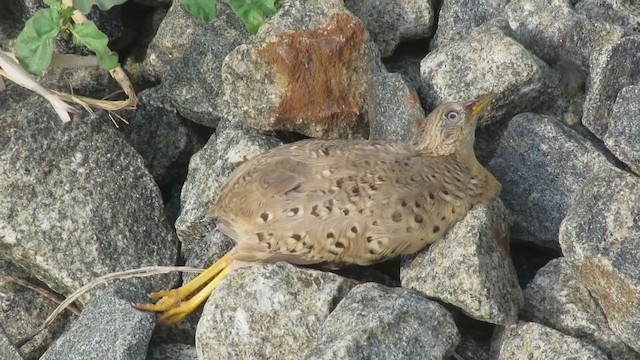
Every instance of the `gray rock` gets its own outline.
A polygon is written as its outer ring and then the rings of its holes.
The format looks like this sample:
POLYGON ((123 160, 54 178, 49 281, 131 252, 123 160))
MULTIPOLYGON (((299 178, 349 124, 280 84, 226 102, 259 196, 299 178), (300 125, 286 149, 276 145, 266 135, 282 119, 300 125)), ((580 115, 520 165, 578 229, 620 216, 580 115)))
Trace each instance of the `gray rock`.
POLYGON ((0 327, 0 354, 3 354, 3 360, 23 360, 23 358, 12 344, 10 340, 9 340, 1 326, 0 327))
POLYGON ((147 352, 148 343, 155 325, 155 319, 152 313, 139 311, 131 306, 131 301, 142 301, 143 288, 126 283, 116 283, 98 295, 95 300, 89 303, 80 316, 72 325, 46 352, 40 360, 78 360, 101 359, 136 360, 143 359, 147 352))
POLYGON ((578 14, 568 0, 522 0, 518 1, 510 1, 505 10, 508 23, 513 32, 512 36, 535 54, 549 63, 553 63, 560 59, 565 59, 577 64, 583 69, 589 69, 592 55, 602 48, 618 40, 624 34, 621 28, 599 21, 591 21, 585 16, 578 14))
POLYGON ((355 15, 361 19, 383 57, 388 57, 392 54, 400 42, 427 38, 432 36, 435 10, 431 1, 395 0, 345 0, 345 6, 355 15))
POLYGON ((640 101, 640 85, 624 87, 618 94, 609 119, 608 128, 604 141, 608 149, 632 169, 635 173, 640 173, 640 145, 637 140, 640 138, 640 101))
POLYGON ((199 359, 294 359, 305 358, 304 354, 312 346, 329 314, 356 283, 331 273, 300 268, 284 263, 260 264, 232 270, 208 299, 197 329, 196 344, 199 359))
POLYGON ((625 86, 634 85, 640 82, 640 36, 630 36, 622 39, 611 46, 604 48, 596 53, 591 64, 588 88, 584 105, 582 123, 597 136, 602 140, 607 131, 615 101, 618 94, 625 86))
POLYGON ((610 327, 624 342, 636 351, 640 352, 640 273, 640 178, 616 169, 602 169, 585 183, 568 212, 560 230, 560 242, 564 255, 577 267, 583 282, 603 310, 610 327))
POLYGON ((225 3, 218 3, 218 15, 212 22, 206 25, 185 12, 175 1, 173 11, 163 23, 159 31, 160 37, 156 36, 151 46, 153 50, 146 59, 146 63, 153 63, 152 68, 156 77, 162 76, 161 92, 166 99, 183 116, 197 123, 207 126, 216 127, 224 112, 221 102, 223 91, 221 72, 224 59, 232 50, 249 39, 249 35, 239 19, 225 3), (175 40, 184 36, 184 40, 175 40), (179 29, 190 29, 184 32, 179 29))
POLYGON ((383 69, 378 52, 362 23, 345 8, 341 0, 291 0, 283 3, 279 11, 263 25, 253 43, 239 46, 226 57, 222 70, 226 108, 231 119, 241 121, 254 129, 295 131, 312 137, 339 138, 367 138, 369 131, 368 123, 376 91, 372 85, 372 77, 383 69))
POLYGON ((488 342, 481 342, 473 338, 463 335, 460 343, 455 350, 455 354, 459 357, 452 356, 449 360, 459 360, 460 358, 464 360, 489 360, 489 350, 490 350, 488 342))
POLYGON ((442 359, 452 353, 460 339, 460 335, 453 320, 453 316, 439 304, 424 297, 413 291, 401 288, 389 288, 373 283, 367 283, 354 287, 329 316, 324 323, 316 343, 306 358, 317 359, 442 359))
POLYGON ((582 14, 595 21, 602 21, 617 25, 624 29, 626 34, 631 34, 640 32, 640 8, 637 2, 625 0, 579 0, 575 6, 576 12, 582 14))
POLYGON ((143 63, 145 75, 154 80, 159 81, 166 74, 170 67, 180 59, 185 51, 197 38, 205 35, 207 29, 210 25, 188 13, 186 9, 178 1, 173 3, 162 20, 153 39, 149 45, 143 63), (174 36, 179 33, 181 36, 174 36))
MULTIPOLYGON (((6 336, 11 343, 15 343, 31 335, 34 330, 39 327, 58 305, 33 290, 9 281, 4 276, 20 279, 36 286, 47 287, 29 278, 24 270, 7 261, 0 260, 0 323, 5 333, 0 334, 0 338, 6 336)), ((71 321, 71 312, 65 311, 48 327, 19 348, 21 355, 28 359, 38 359, 71 321)))
POLYGON ((557 331, 539 324, 528 322, 520 322, 516 325, 512 325, 502 328, 497 329, 494 335, 492 342, 491 359, 502 360, 544 360, 548 359, 567 360, 605 360, 608 358, 595 347, 582 342, 575 338, 563 334, 557 331))
POLYGON ((523 302, 522 292, 509 253, 509 236, 508 231, 510 223, 506 209, 498 199, 486 204, 478 204, 440 240, 418 255, 412 260, 405 263, 401 269, 401 281, 403 287, 415 289, 429 297, 436 298, 447 303, 454 305, 473 318, 496 324, 509 324, 515 322, 523 302))
POLYGON ((384 59, 384 63, 387 69, 390 73, 397 73, 401 75, 406 83, 412 90, 416 91, 419 89, 421 81, 420 78, 420 63, 426 54, 426 46, 423 52, 416 54, 394 54, 392 57, 384 59))
POLYGON ((431 42, 431 48, 434 49, 442 45, 447 45, 448 43, 462 39, 471 34, 472 31, 479 26, 489 22, 495 18, 502 15, 505 7, 509 2, 508 0, 450 0, 448 1, 443 1, 438 17, 438 24, 435 35, 431 42))
POLYGON ((191 345, 181 344, 168 344, 166 345, 162 345, 155 347, 150 347, 147 355, 146 360, 197 360, 197 355, 195 346, 191 345))
POLYGON ((190 157, 204 145, 191 128, 172 110, 158 106, 147 98, 157 97, 156 88, 145 90, 139 94, 139 104, 136 110, 125 113, 130 123, 123 126, 125 136, 131 145, 142 157, 148 170, 153 176, 157 184, 165 186, 178 182, 186 176, 186 170, 190 157))
MULTIPOLYGON (((60 294, 67 294, 98 276, 108 273, 148 265, 174 265, 177 258, 177 239, 165 220, 162 201, 158 188, 144 166, 142 159, 116 132, 110 120, 96 116, 80 117, 68 124, 62 124, 47 102, 40 98, 35 97, 14 106, 10 111, 0 112, 0 123, 4 124, 0 132, 0 251, 3 257, 19 265, 60 294)), ((140 279, 154 287, 167 286, 164 280, 140 279)))
POLYGON ((563 257, 551 261, 546 266, 539 270, 534 279, 530 282, 525 290, 525 305, 523 309, 523 317, 528 320, 548 326, 588 343, 596 346, 612 359, 624 359, 635 360, 640 359, 640 355, 624 344, 609 328, 605 315, 593 298, 583 283, 579 273, 575 267, 563 257))
POLYGON ((105 71, 97 66, 69 68, 51 67, 41 76, 37 78, 40 84, 47 88, 67 93, 71 93, 101 99, 117 91, 121 91, 121 89, 115 80, 105 71))
MULTIPOLYGON (((185 266, 200 268, 206 268, 215 262, 235 246, 235 241, 216 229, 207 234, 200 240, 187 247, 183 251, 183 256, 186 260, 185 266)), ((196 276, 196 274, 188 273, 183 273, 183 282, 189 281, 191 279, 196 276)))
POLYGON ((463 101, 490 92, 498 94, 489 111, 480 122, 484 125, 532 108, 538 104, 551 87, 551 72, 547 65, 497 28, 493 27, 483 27, 476 30, 474 34, 462 40, 453 42, 442 46, 427 55, 421 62, 421 80, 420 97, 424 106, 431 110, 444 101, 463 101))
POLYGON ((399 74, 389 74, 385 73, 374 76, 374 83, 378 93, 378 98, 375 102, 375 110, 370 120, 370 135, 369 139, 376 140, 380 139, 402 141, 410 141, 414 136, 416 131, 417 123, 424 120, 425 114, 420 104, 419 98, 415 92, 409 89, 407 85, 399 74), (401 98, 397 95, 405 95, 401 98))
POLYGON ((226 120, 218 126, 216 135, 211 136, 207 144, 190 159, 188 174, 182 190, 181 201, 181 213, 176 222, 176 231, 183 245, 182 251, 186 253, 186 258, 190 257, 189 253, 192 246, 215 228, 215 222, 208 214, 209 207, 217 197, 217 190, 226 180, 236 167, 243 162, 276 146, 282 144, 278 140, 270 136, 257 134, 248 130, 244 130, 240 124, 226 120))
POLYGON ((567 210, 572 203, 575 193, 580 190, 589 175, 598 170, 612 168, 604 156, 588 141, 556 118, 530 113, 525 113, 516 116, 511 120, 493 157, 489 164, 489 168, 503 186, 501 198, 514 217, 513 238, 532 242, 548 247, 557 248, 558 229, 567 210))

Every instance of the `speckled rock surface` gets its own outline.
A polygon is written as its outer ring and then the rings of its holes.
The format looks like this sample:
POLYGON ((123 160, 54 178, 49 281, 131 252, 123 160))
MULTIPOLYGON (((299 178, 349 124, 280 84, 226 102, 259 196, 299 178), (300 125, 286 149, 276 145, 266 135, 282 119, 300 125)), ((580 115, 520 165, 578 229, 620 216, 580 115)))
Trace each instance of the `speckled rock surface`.
POLYGON ((490 22, 495 18, 502 15, 505 7, 509 2, 508 0, 450 0, 443 1, 438 17, 438 23, 437 30, 431 42, 431 48, 434 49, 441 45, 445 45, 453 41, 462 39, 469 35, 475 28, 486 23, 490 22))
POLYGON ((640 178, 618 170, 607 170, 603 169, 588 180, 576 197, 574 204, 569 210, 560 230, 560 242, 564 255, 577 266, 580 275, 585 285, 603 310, 610 327, 627 345, 640 352, 640 271, 640 178))
MULTIPOLYGON (((14 262, 59 293, 67 294, 98 276, 106 273, 147 265, 173 265, 177 258, 177 239, 165 219, 161 197, 157 186, 145 168, 142 158, 118 135, 109 119, 95 116, 79 117, 73 123, 63 125, 45 100, 33 97, 0 114, 0 123, 4 124, 0 132, 0 251, 2 257, 14 262)), ((145 280, 155 286, 169 285, 162 280, 145 280)))
POLYGON ((164 108, 151 101, 157 94, 157 90, 153 87, 138 94, 139 102, 136 111, 131 111, 124 115, 128 117, 129 124, 122 125, 124 134, 131 145, 142 157, 147 168, 159 186, 166 186, 178 182, 186 176, 186 171, 190 157, 204 145, 193 129, 188 126, 185 121, 178 116, 174 110, 164 108))
POLYGON ((6 335, 1 325, 0 327, 0 353, 3 354, 3 359, 8 360, 23 360, 23 358, 17 350, 12 344, 8 337, 6 335))
POLYGON ((595 347, 570 336, 565 335, 555 330, 536 323, 519 322, 517 325, 512 325, 496 331, 492 344, 491 358, 498 360, 529 360, 533 359, 538 360, 548 359, 565 360, 605 360, 608 358, 595 347))
POLYGON ((478 29, 471 35, 462 40, 446 44, 429 53, 421 62, 421 74, 422 84, 419 92, 423 105, 430 110, 445 101, 460 101, 473 98, 491 92, 497 95, 486 115, 481 119, 480 124, 486 124, 535 107, 549 91, 553 79, 547 65, 496 27, 484 27, 478 29))
POLYGON ((591 64, 591 71, 584 106, 582 123, 597 136, 602 139, 607 131, 615 101, 618 94, 625 86, 637 84, 640 80, 640 35, 623 38, 610 46, 604 48, 596 53, 591 64))
POLYGON ((521 0, 509 2, 505 9, 506 17, 515 39, 545 61, 554 62, 560 59, 567 59, 584 69, 588 69, 592 57, 602 48, 618 40, 623 35, 623 31, 617 26, 598 21, 594 22, 584 16, 577 13, 568 0, 521 0))
POLYGON ((633 360, 640 359, 640 354, 636 353, 622 342, 618 336, 613 333, 608 324, 604 313, 583 283, 577 268, 564 258, 560 258, 551 261, 540 270, 525 290, 525 304, 522 317, 528 320, 548 326, 597 347, 611 359, 626 359, 633 360))
POLYGON ((432 36, 435 11, 432 0, 419 1, 407 0, 345 0, 345 6, 362 21, 379 50, 382 57, 387 57, 392 54, 400 42, 427 38, 432 36))
POLYGON ((329 314, 355 284, 355 282, 330 273, 304 269, 283 263, 261 264, 233 270, 220 284, 206 303, 197 331, 196 344, 199 359, 258 359, 262 358, 293 359, 304 358, 306 352, 312 346, 329 314))
POLYGON ((191 345, 181 344, 169 344, 150 348, 147 354, 146 360, 197 360, 197 355, 196 351, 195 346, 191 345))
MULTIPOLYGON (((242 23, 232 13, 228 5, 216 0, 218 8, 218 16, 209 23, 192 16, 179 2, 174 2, 169 9, 149 46, 143 63, 145 75, 152 79, 159 80, 163 78, 176 63, 190 61, 182 57, 189 58, 199 51, 201 56, 207 54, 207 62, 211 61, 211 56, 217 56, 221 58, 212 62, 218 62, 218 69, 224 57, 234 47, 232 43, 238 45, 239 41, 248 39, 248 34, 242 29, 242 23), (208 45, 205 49, 200 47, 204 45, 208 45), (192 45, 196 42, 200 45, 192 45)), ((171 77, 174 82, 179 82, 180 78, 189 74, 179 72, 177 67, 171 77)), ((216 74, 209 74, 206 78, 201 80, 210 81, 216 74)), ((199 69, 204 75, 206 69, 199 69)), ((175 95, 189 96, 189 93, 175 95)), ((219 79, 219 68, 217 73, 219 79)), ((190 71, 197 71, 195 68, 190 71)))
MULTIPOLYGON (((25 270, 5 260, 0 260, 0 326, 4 331, 0 337, 6 337, 10 343, 14 343, 30 335, 37 327, 41 325, 57 305, 53 302, 37 293, 33 290, 9 281, 5 276, 17 278, 38 286, 43 286, 33 279, 29 279, 25 270)), ((38 359, 62 332, 73 317, 70 312, 65 311, 46 329, 19 348, 20 354, 26 359, 38 359)))
POLYGON ((145 357, 149 340, 155 324, 154 314, 138 311, 131 306, 131 301, 142 301, 144 297, 142 288, 130 284, 116 283, 97 295, 95 299, 87 305, 78 319, 47 351, 40 360, 79 360, 100 359, 137 360, 145 357))
POLYGON ((632 169, 635 173, 640 173, 640 144, 637 140, 640 136, 640 86, 629 86, 624 88, 619 92, 611 113, 609 120, 607 132, 604 139, 607 148, 632 169))
POLYGON ((624 0, 579 0, 575 6, 576 11, 595 21, 602 21, 619 26, 625 30, 625 34, 630 34, 637 33, 640 29, 640 8, 636 2, 624 0))
POLYGON ((374 84, 378 94, 374 113, 370 120, 370 135, 369 139, 377 139, 401 141, 410 141, 415 134, 417 127, 417 123, 424 120, 425 114, 420 104, 419 98, 415 92, 410 89, 399 74, 391 74, 385 73, 374 76, 374 84))
MULTIPOLYGON (((241 22, 226 4, 218 3, 218 17, 207 25, 184 13, 183 9, 176 9, 159 31, 163 36, 151 43, 152 52, 148 56, 146 61, 156 63, 155 67, 159 77, 163 73, 160 90, 165 99, 183 116, 194 122, 215 128, 225 112, 222 102, 223 91, 221 71, 225 57, 235 48, 249 39, 249 35, 241 22), (188 43, 182 44, 183 39, 175 40, 181 28, 188 28, 185 38, 188 43)), ((176 2, 174 8, 180 5, 176 2)))
POLYGON ((225 121, 218 126, 216 135, 212 136, 204 147, 192 157, 189 165, 188 176, 182 189, 181 204, 181 213, 176 222, 176 231, 183 245, 182 252, 190 252, 189 248, 196 242, 215 228, 215 222, 207 215, 210 204, 217 198, 217 190, 226 180, 233 170, 243 162, 271 148, 281 144, 279 140, 267 135, 260 135, 252 131, 243 129, 242 125, 229 121, 225 121))
POLYGON ((525 113, 516 116, 511 120, 489 165, 490 170, 503 185, 501 198, 514 217, 513 238, 520 240, 524 240, 550 247, 557 247, 558 229, 575 195, 583 185, 589 175, 599 170, 612 168, 604 156, 587 140, 556 118, 529 113, 525 113))
POLYGON ((414 259, 406 261, 401 270, 402 287, 415 289, 429 297, 454 305, 475 319, 498 324, 507 324, 515 322, 523 301, 522 293, 509 254, 509 220, 507 211, 498 199, 488 204, 478 204, 440 240, 417 255, 414 259))
POLYGON ((401 288, 389 288, 373 283, 366 283, 353 288, 324 322, 316 344, 311 350, 307 358, 311 359, 442 359, 452 353, 460 338, 452 316, 441 305, 422 296, 416 292, 401 288))
POLYGON ((222 71, 225 96, 230 118, 239 120, 256 129, 294 131, 313 137, 340 138, 366 138, 369 132, 368 113, 375 92, 372 86, 372 76, 382 71, 378 50, 371 40, 361 21, 344 8, 341 0, 322 1, 291 0, 283 3, 278 13, 265 23, 252 44, 239 46, 225 60, 222 71))

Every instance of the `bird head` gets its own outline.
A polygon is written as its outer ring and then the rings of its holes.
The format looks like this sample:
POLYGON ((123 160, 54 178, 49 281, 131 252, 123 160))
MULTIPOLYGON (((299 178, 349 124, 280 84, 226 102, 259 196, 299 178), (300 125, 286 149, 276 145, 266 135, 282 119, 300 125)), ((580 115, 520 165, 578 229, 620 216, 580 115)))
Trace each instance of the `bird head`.
POLYGON ((492 101, 496 96, 493 94, 488 94, 469 101, 461 102, 453 102, 441 104, 429 114, 418 131, 412 142, 414 147, 418 152, 425 153, 432 156, 442 156, 451 155, 457 153, 463 156, 473 155, 473 145, 475 138, 475 130, 478 119, 485 109, 492 101))

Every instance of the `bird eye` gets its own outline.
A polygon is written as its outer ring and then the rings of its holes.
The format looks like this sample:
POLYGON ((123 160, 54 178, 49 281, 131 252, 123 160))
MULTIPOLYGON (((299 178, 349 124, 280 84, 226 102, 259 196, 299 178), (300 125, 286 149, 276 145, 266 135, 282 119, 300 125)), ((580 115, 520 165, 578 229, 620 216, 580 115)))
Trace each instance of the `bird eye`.
POLYGON ((458 120, 459 116, 458 112, 454 111, 451 111, 446 114, 446 119, 451 122, 454 122, 458 120))

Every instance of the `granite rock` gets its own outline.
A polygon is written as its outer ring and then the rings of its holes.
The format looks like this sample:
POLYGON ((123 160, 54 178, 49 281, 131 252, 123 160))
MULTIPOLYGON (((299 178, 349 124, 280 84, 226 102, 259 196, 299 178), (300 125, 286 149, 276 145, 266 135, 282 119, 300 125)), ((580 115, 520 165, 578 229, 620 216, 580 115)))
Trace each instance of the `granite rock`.
MULTIPOLYGON (((69 124, 62 124, 47 102, 40 98, 32 97, 0 113, 0 122, 4 125, 0 131, 0 251, 3 257, 15 263, 59 293, 67 294, 98 276, 108 273, 148 265, 174 265, 178 254, 177 239, 165 219, 161 196, 157 186, 144 166, 143 160, 116 131, 108 118, 96 116, 79 117, 69 124)), ((168 285, 164 280, 140 279, 152 287, 168 285)), ((89 295, 80 299, 85 303, 89 295)))
POLYGON ((123 132, 129 143, 144 159, 145 165, 159 186, 166 187, 179 182, 186 177, 186 171, 190 157, 204 145, 194 130, 172 110, 157 105, 148 99, 157 96, 155 88, 142 91, 138 96, 139 102, 136 110, 128 113, 129 125, 123 125, 123 132))
POLYGON ((454 305, 473 318, 496 324, 510 324, 515 322, 523 302, 522 292, 509 253, 509 228, 510 222, 507 211, 500 200, 495 200, 487 204, 478 204, 440 240, 421 252, 413 260, 407 260, 401 270, 402 287, 415 289, 427 296, 454 305))
POLYGON ((428 109, 433 109, 443 101, 462 101, 492 92, 497 95, 490 108, 480 122, 480 126, 485 125, 533 108, 548 94, 554 81, 549 68, 545 63, 497 28, 488 26, 476 29, 472 35, 461 40, 446 44, 429 53, 421 62, 421 74, 422 84, 419 92, 422 103, 428 109))
POLYGON ((445 308, 433 301, 427 299, 414 291, 401 288, 389 288, 373 283, 365 283, 352 289, 331 313, 323 324, 315 346, 311 349, 307 358, 314 359, 442 359, 451 354, 459 341, 460 337, 452 316, 445 308))
POLYGON ((591 63, 589 81, 584 105, 582 123, 599 138, 603 139, 607 132, 609 123, 612 118, 612 111, 619 92, 626 86, 635 85, 640 82, 640 35, 624 37, 611 45, 597 51, 591 63))
POLYGON ((421 106, 417 94, 407 86, 401 75, 384 73, 374 77, 374 85, 377 90, 377 101, 375 101, 375 110, 370 120, 370 135, 369 139, 375 140, 411 141, 415 135, 417 124, 425 119, 425 113, 421 106))
POLYGON ((208 299, 197 329, 196 344, 198 359, 260 359, 264 358, 293 359, 303 358, 318 336, 326 319, 340 301, 356 283, 331 273, 305 269, 284 263, 275 264, 260 264, 232 270, 208 299))
POLYGON ((640 359, 640 355, 628 347, 610 329, 604 313, 583 283, 580 274, 574 266, 564 258, 560 258, 551 261, 540 270, 526 288, 524 293, 525 299, 525 305, 523 309, 523 318, 550 327, 588 343, 598 347, 602 351, 611 359, 622 359, 635 360, 640 359))
POLYGON ((152 313, 139 311, 132 307, 131 301, 143 301, 144 291, 141 287, 126 283, 116 283, 97 295, 93 301, 89 303, 80 316, 72 325, 47 351, 40 360, 84 360, 95 359, 106 360, 110 359, 127 360, 136 360, 143 359, 147 352, 148 343, 155 325, 155 319, 152 313))
POLYGON ((637 352, 640 352, 640 273, 640 178, 616 169, 602 169, 586 181, 562 223, 560 230, 560 243, 565 257, 575 265, 584 284, 602 309, 610 327, 618 337, 637 352))
POLYGON ((371 40, 362 22, 348 11, 340 0, 290 0, 283 3, 278 12, 265 23, 252 43, 239 46, 226 57, 222 70, 224 97, 229 118, 241 121, 254 129, 295 131, 311 137, 340 138, 367 138, 369 131, 368 121, 375 91, 372 85, 374 75, 383 71, 378 51, 371 40))
POLYGON ((536 323, 519 322, 518 324, 498 329, 495 334, 492 342, 491 359, 502 360, 539 360, 547 359, 568 360, 607 360, 607 357, 595 347, 582 342, 575 338, 563 334, 555 330, 536 323))
POLYGON ((513 216, 514 222, 512 233, 514 239, 528 241, 551 248, 557 248, 558 229, 575 195, 581 188, 590 174, 602 169, 606 171, 613 167, 601 153, 586 139, 556 118, 532 113, 524 113, 516 116, 511 120, 489 165, 490 170, 503 185, 501 198, 513 216))
MULTIPOLYGON (((5 260, 0 260, 0 323, 5 332, 0 337, 6 337, 10 343, 15 343, 31 335, 33 331, 41 325, 49 315, 56 308, 57 304, 31 289, 10 281, 8 277, 21 280, 38 287, 46 288, 46 286, 32 278, 21 268, 5 260)), ((26 359, 38 359, 61 333, 71 320, 71 312, 65 311, 48 327, 23 345, 18 348, 21 355, 26 359)))
POLYGON ((23 358, 17 350, 12 344, 2 328, 0 325, 0 353, 3 354, 3 360, 23 360, 23 358))
POLYGON ((604 141, 608 149, 627 165, 636 173, 640 173, 640 145, 637 141, 640 136, 640 101, 640 86, 636 85, 623 88, 618 94, 609 119, 608 128, 604 141))
POLYGON ((486 23, 491 23, 494 19, 503 15, 504 7, 511 1, 507 0, 450 0, 443 1, 438 17, 438 25, 434 36, 431 42, 431 48, 434 49, 442 45, 447 45, 448 43, 462 39, 471 34, 474 29, 486 23))
POLYGON ((544 60, 552 64, 561 58, 574 63, 584 70, 589 69, 592 57, 596 52, 621 38, 623 31, 616 26, 599 21, 593 21, 575 11, 569 0, 521 0, 519 1, 510 1, 505 10, 506 18, 511 29, 513 38, 544 60))
POLYGON ((225 116, 225 108, 222 102, 223 92, 223 85, 221 74, 223 63, 226 56, 239 45, 248 41, 249 36, 242 23, 226 4, 218 3, 218 16, 210 23, 205 25, 188 14, 174 1, 174 10, 163 23, 158 34, 150 46, 152 50, 145 61, 149 64, 156 77, 162 77, 160 88, 160 95, 183 116, 192 121, 207 126, 216 127, 221 118, 225 116), (177 30, 187 28, 183 39, 175 39, 183 36, 176 36, 177 30))
POLYGON ((378 48, 382 57, 388 57, 392 54, 400 42, 422 39, 426 39, 432 35, 435 11, 433 1, 429 0, 424 1, 402 0, 346 0, 345 5, 351 12, 361 20, 378 48))

